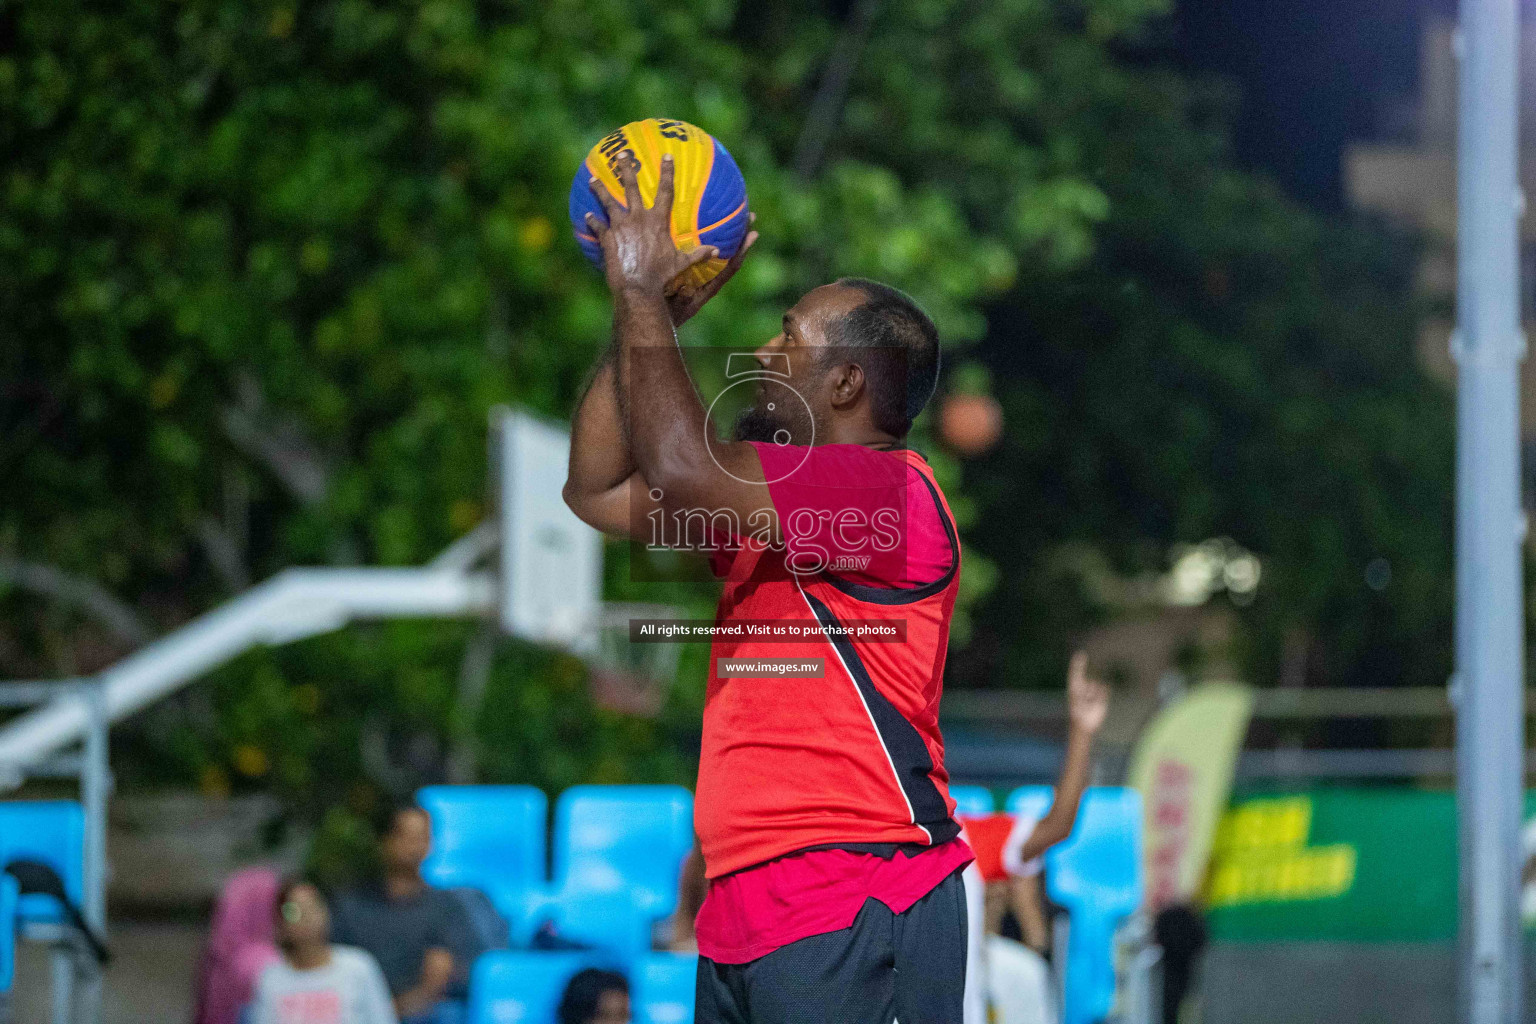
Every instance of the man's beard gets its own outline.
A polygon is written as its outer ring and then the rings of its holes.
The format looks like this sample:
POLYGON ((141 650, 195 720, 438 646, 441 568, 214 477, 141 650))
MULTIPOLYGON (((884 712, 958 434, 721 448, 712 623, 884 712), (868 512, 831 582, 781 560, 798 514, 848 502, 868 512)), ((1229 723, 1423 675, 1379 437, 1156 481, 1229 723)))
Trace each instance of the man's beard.
POLYGON ((734 440, 776 444, 781 446, 793 444, 806 446, 815 444, 818 426, 802 398, 786 385, 772 381, 761 388, 754 405, 742 411, 733 425, 734 440))
POLYGON ((787 431, 788 427, 780 422, 776 414, 755 405, 741 411, 735 422, 732 435, 736 441, 771 443, 782 440, 783 435, 776 437, 782 431, 787 431))

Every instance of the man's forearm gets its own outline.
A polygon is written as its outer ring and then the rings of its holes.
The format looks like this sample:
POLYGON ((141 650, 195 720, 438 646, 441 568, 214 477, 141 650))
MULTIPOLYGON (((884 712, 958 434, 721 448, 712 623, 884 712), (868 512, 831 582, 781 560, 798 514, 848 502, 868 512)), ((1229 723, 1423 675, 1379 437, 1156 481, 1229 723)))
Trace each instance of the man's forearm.
POLYGON ((1049 925, 1041 902, 1040 885, 1040 876, 1036 874, 1025 877, 1016 877, 1009 879, 1008 888, 1009 903, 1018 922, 1025 944, 1039 952, 1047 952, 1050 940, 1049 925))
POLYGON ((661 294, 628 289, 615 293, 615 334, 625 368, 626 414, 631 453, 637 468, 647 481, 664 488, 675 481, 689 478, 709 461, 705 427, 706 411, 684 363, 666 301, 661 294))
POLYGON ((1069 817, 1075 819, 1077 807, 1088 784, 1092 765, 1093 734, 1076 726, 1070 726, 1068 735, 1066 755, 1058 783, 1055 805, 1061 805, 1065 811, 1070 808, 1069 817))
POLYGON ((1052 806, 1042 824, 1053 843, 1065 839, 1070 833, 1075 822, 1082 796, 1088 784, 1092 763, 1093 734, 1074 725, 1069 728, 1065 760, 1058 781, 1052 806))
POLYGON ((442 999, 447 987, 440 988, 423 984, 402 993, 393 1000, 397 1015, 403 1018, 424 1013, 436 1006, 442 999))
POLYGON ((630 451, 622 412, 621 391, 617 351, 611 348, 599 366, 573 417, 571 451, 567 490, 574 495, 590 495, 611 489, 633 474, 636 469, 630 451))
POLYGON ((451 953, 435 947, 426 951, 420 978, 414 987, 400 994, 394 1000, 398 1014, 403 1017, 419 1014, 431 1009, 444 998, 453 975, 454 963, 451 953))

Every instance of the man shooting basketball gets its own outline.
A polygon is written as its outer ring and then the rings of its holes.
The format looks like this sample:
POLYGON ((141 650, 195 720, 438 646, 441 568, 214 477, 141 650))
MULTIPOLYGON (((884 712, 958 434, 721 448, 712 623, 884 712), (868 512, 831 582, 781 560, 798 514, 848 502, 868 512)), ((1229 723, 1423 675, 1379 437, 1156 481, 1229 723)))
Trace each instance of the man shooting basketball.
POLYGON ((756 233, 718 277, 693 293, 669 291, 680 272, 714 254, 706 247, 680 254, 668 230, 674 168, 664 160, 654 206, 644 206, 632 159, 621 162, 624 205, 595 188, 608 222, 590 216, 615 306, 615 352, 604 362, 575 416, 567 502, 585 522, 608 532, 646 537, 650 515, 702 513, 715 530, 714 565, 725 581, 716 625, 788 621, 809 626, 788 642, 740 634, 714 643, 704 716, 695 819, 710 886, 696 928, 700 954, 697 1021, 953 1024, 962 1020, 967 910, 959 872, 972 858, 953 816, 937 716, 961 551, 949 508, 926 460, 903 445, 908 428, 935 391, 939 367, 938 332, 908 297, 879 283, 848 278, 810 291, 785 314, 782 332, 756 351, 766 377, 731 441, 719 440, 683 361, 674 331, 734 273, 756 233), (732 667, 786 659, 816 667, 808 677, 774 678, 759 669, 732 676, 732 667))

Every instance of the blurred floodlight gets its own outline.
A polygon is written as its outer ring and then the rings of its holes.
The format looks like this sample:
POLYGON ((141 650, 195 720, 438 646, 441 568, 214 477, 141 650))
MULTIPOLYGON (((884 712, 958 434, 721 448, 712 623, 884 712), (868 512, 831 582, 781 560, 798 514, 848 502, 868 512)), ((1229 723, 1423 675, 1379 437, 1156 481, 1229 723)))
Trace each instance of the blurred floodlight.
POLYGON ((1257 589, 1261 574, 1260 562, 1256 556, 1247 552, 1243 552, 1226 561, 1223 570, 1223 578, 1226 588, 1234 594, 1251 594, 1257 589))
POLYGON ((1190 548, 1175 562, 1169 574, 1165 592, 1168 603, 1179 606, 1197 606, 1203 604, 1216 591, 1221 567, 1220 558, 1205 545, 1199 545, 1190 548))
POLYGON ((1182 607, 1198 607, 1224 588, 1237 604, 1251 603, 1262 575, 1260 559, 1228 538, 1216 538, 1193 545, 1175 548, 1172 568, 1163 579, 1161 589, 1165 604, 1182 607))

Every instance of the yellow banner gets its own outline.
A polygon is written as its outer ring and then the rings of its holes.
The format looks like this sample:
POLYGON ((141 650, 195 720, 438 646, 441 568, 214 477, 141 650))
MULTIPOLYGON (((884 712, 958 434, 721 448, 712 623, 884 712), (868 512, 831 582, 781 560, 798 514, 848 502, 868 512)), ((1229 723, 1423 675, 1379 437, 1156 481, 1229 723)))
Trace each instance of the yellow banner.
POLYGON ((1253 702, 1252 689, 1237 683, 1207 683, 1196 688, 1161 711, 1146 727, 1133 754, 1127 783, 1141 793, 1144 803, 1145 900, 1152 912, 1173 904, 1192 902, 1202 887, 1218 822, 1229 800, 1236 760, 1247 730, 1253 702))
POLYGON ((1248 801, 1224 815, 1216 839, 1216 862, 1207 887, 1207 905, 1213 908, 1275 902, 1311 900, 1341 896, 1349 891, 1355 879, 1358 856, 1355 846, 1345 843, 1310 845, 1313 800, 1306 794, 1248 801))

